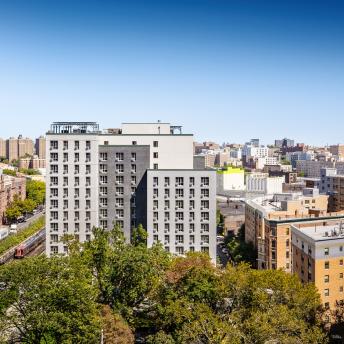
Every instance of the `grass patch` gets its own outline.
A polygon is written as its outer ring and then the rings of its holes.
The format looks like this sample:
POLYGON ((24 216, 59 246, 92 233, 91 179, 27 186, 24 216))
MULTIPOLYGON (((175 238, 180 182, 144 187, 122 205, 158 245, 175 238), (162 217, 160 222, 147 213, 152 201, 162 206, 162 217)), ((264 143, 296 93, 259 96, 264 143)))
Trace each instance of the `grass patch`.
POLYGON ((45 216, 43 215, 36 220, 27 227, 28 228, 23 229, 16 234, 14 234, 10 235, 1 241, 0 242, 0 255, 4 253, 11 248, 19 244, 38 231, 44 228, 45 222, 45 216))

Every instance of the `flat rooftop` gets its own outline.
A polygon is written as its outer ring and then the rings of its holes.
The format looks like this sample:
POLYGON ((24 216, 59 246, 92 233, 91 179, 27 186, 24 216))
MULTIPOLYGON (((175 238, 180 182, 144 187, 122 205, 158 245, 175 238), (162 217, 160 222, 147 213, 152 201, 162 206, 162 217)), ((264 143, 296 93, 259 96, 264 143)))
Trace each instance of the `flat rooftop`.
POLYGON ((300 233, 314 241, 319 241, 339 239, 344 239, 344 221, 342 222, 339 221, 333 224, 324 226, 315 224, 307 227, 300 227, 300 229, 298 225, 292 225, 292 230, 296 231, 300 233))

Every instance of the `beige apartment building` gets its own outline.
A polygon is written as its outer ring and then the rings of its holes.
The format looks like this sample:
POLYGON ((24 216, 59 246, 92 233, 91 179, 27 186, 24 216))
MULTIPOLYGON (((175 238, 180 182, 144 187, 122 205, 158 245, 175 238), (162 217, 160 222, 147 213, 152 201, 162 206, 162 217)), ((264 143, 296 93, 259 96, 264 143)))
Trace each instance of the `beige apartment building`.
POLYGON ((17 167, 26 169, 30 168, 33 169, 37 169, 46 168, 46 159, 42 159, 37 156, 38 155, 34 155, 31 157, 25 158, 21 158, 19 161, 19 166, 17 167))
POLYGON ((40 137, 36 139, 35 148, 36 154, 39 158, 40 159, 46 159, 46 139, 44 136, 40 136, 40 137))
POLYGON ((6 157, 6 141, 1 138, 0 139, 0 157, 6 157))
POLYGON ((34 147, 33 142, 31 139, 27 138, 23 138, 20 134, 17 138, 12 137, 6 140, 6 155, 7 159, 11 162, 27 155, 31 155, 32 156, 34 152, 34 147))
MULTIPOLYGON (((339 213, 331 214, 327 213, 327 204, 328 196, 319 194, 316 190, 314 193, 306 193, 310 190, 306 190, 305 194, 277 194, 273 196, 265 196, 246 201, 245 216, 245 242, 252 242, 257 251, 257 265, 258 269, 277 269, 282 268, 291 273, 292 264, 291 243, 291 226, 296 223, 307 221, 316 221, 323 218, 330 218, 340 215, 339 213)), ((344 218, 344 211, 341 216, 344 218)))
POLYGON ((326 221, 313 223, 297 224, 291 226, 292 240, 293 263, 292 272, 298 275, 302 282, 306 283, 310 282, 314 283, 317 288, 325 307, 332 310, 335 309, 338 303, 343 303, 344 299, 344 220, 338 220, 336 221, 326 221))
POLYGON ((331 145, 329 149, 329 150, 331 154, 340 158, 344 157, 344 144, 339 144, 335 145, 331 145))

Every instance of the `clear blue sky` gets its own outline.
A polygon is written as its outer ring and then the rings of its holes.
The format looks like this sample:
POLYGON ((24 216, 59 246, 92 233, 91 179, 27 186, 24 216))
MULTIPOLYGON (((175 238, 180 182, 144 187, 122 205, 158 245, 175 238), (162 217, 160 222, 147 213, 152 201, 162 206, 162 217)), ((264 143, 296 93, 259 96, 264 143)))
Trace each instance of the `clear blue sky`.
POLYGON ((198 140, 212 139, 218 141, 243 142, 253 137, 260 137, 265 143, 285 136, 314 144, 336 143, 344 141, 344 1, 258 1, 191 0, 187 1, 142 0, 138 1, 46 0, 1 0, 0 8, 0 137, 20 134, 35 136, 45 132, 53 120, 97 120, 102 128, 119 126, 120 122, 161 120, 183 125, 185 132, 193 132, 198 140))

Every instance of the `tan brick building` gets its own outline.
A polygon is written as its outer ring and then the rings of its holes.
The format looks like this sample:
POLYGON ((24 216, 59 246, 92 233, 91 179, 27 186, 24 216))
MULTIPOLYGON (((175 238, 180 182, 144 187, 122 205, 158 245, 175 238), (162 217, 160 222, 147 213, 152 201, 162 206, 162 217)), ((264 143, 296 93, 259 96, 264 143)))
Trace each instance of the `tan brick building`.
POLYGON ((0 139, 0 157, 6 157, 6 141, 1 138, 0 139))
POLYGON ((16 138, 12 137, 6 140, 6 156, 10 163, 11 162, 27 155, 28 155, 32 156, 34 152, 34 145, 32 140, 28 138, 24 138, 20 134, 18 138, 16 138))
POLYGON ((332 155, 340 157, 344 157, 344 144, 338 144, 336 145, 331 145, 329 150, 332 155))
POLYGON ((5 220, 4 218, 4 214, 8 206, 13 200, 15 195, 17 195, 23 200, 26 196, 26 178, 20 178, 4 175, 0 175, 0 224, 3 224, 5 220))
POLYGON ((293 265, 292 272, 296 273, 304 283, 313 282, 317 288, 325 308, 334 309, 338 302, 344 303, 344 220, 328 221, 299 224, 291 226, 292 238, 293 265))
POLYGON ((36 139, 35 149, 36 151, 36 155, 41 159, 46 159, 46 139, 44 136, 40 136, 40 137, 36 139))
POLYGON ((291 273, 292 262, 291 251, 291 238, 290 229, 292 224, 304 221, 314 221, 324 217, 330 217, 333 215, 327 213, 327 202, 328 196, 316 194, 304 196, 305 195, 282 194, 271 197, 261 197, 251 200, 246 201, 245 214, 245 242, 252 242, 258 253, 257 260, 257 265, 258 269, 275 269, 282 268, 291 273))

